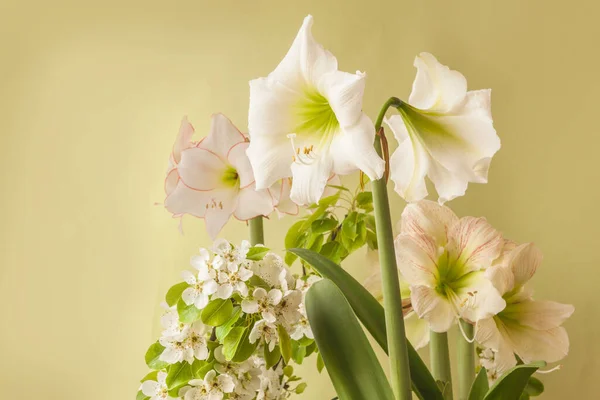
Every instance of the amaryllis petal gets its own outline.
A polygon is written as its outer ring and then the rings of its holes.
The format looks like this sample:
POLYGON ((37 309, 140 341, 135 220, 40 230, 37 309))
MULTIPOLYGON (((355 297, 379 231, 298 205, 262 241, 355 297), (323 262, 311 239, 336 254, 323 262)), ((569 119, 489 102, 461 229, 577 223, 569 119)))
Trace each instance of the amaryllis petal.
POLYGON ((181 179, 185 185, 195 190, 207 191, 212 190, 222 185, 221 179, 225 171, 226 167, 222 158, 217 154, 205 148, 191 148, 183 151, 181 155, 181 160, 178 166, 178 172, 181 179))
POLYGON ((419 317, 428 321, 430 325, 431 330, 435 332, 447 332, 456 320, 456 313, 451 304, 434 289, 424 286, 413 286, 411 289, 411 301, 415 311, 419 317))
POLYGON ((452 261, 461 265, 465 272, 478 270, 489 267, 494 260, 500 255, 504 244, 504 240, 499 232, 490 225, 485 218, 463 217, 454 225, 449 233, 450 239, 448 245, 448 250, 452 261))
POLYGON ((431 201, 424 200, 417 203, 407 205, 403 211, 401 220, 400 229, 401 233, 413 236, 425 236, 431 238, 433 245, 436 249, 447 244, 449 231, 459 220, 457 216, 448 208, 431 201))
POLYGON ((219 113, 212 115, 209 134, 199 145, 199 147, 206 149, 221 157, 223 161, 227 161, 227 154, 232 147, 238 143, 246 141, 246 137, 242 134, 228 118, 222 114, 219 113))
POLYGON ((249 143, 247 142, 239 142, 230 148, 227 153, 227 160, 231 166, 235 169, 239 179, 239 184, 240 188, 246 188, 254 182, 254 176, 252 168, 246 153, 249 143))
POLYGON ((418 316, 415 312, 411 312, 404 318, 405 324, 406 337, 416 350, 425 347, 429 343, 430 335, 430 331, 428 322, 426 320, 418 318, 418 316))
POLYGON ((506 305, 505 301, 490 281, 486 276, 484 271, 477 271, 468 274, 453 283, 455 287, 451 298, 460 316, 469 322, 473 322, 492 317, 504 309, 506 305))
POLYGON ((528 327, 507 325, 507 329, 509 337, 515 351, 524 362, 527 363, 538 360, 543 360, 549 363, 559 361, 567 355, 569 350, 569 339, 565 329, 562 326, 547 330, 536 330, 528 327))
POLYGON ((532 243, 527 243, 518 246, 513 250, 510 253, 506 258, 506 264, 512 271, 514 278, 514 287, 520 287, 529 281, 541 263, 543 256, 540 250, 532 243))
POLYGON ((198 191, 190 188, 180 181, 172 192, 167 197, 165 200, 164 205, 167 210, 176 216, 187 214, 200 218, 204 218, 207 208, 207 204, 210 204, 212 196, 209 191, 198 191))
POLYGON ((294 163, 292 166, 293 182, 290 197, 294 202, 300 205, 310 205, 318 202, 322 195, 328 180, 332 165, 331 159, 327 157, 322 157, 309 164, 294 163))
POLYGON ((416 238, 412 236, 401 234, 395 240, 396 256, 398 268, 404 277, 410 285, 429 285, 435 287, 438 273, 436 262, 438 257, 437 253, 432 253, 438 249, 429 247, 425 248, 421 246, 421 242, 416 238))
POLYGON ((508 305, 502 313, 502 317, 505 318, 518 321, 522 325, 530 327, 539 330, 548 330, 559 326, 567 319, 571 316, 574 311, 574 306, 567 304, 563 304, 551 301, 540 301, 528 300, 508 305))
POLYGON ((175 163, 179 163, 181 158, 181 152, 190 146, 191 140, 194 133, 194 128, 190 122, 189 124, 187 117, 183 117, 180 127, 178 135, 175 143, 173 147, 172 156, 175 163))
POLYGON ((249 187, 241 190, 240 189, 237 206, 234 212, 234 216, 238 219, 243 220, 248 220, 257 216, 258 215, 268 216, 274 209, 273 200, 270 194, 267 190, 256 191, 253 187, 249 187))
POLYGON ((207 206, 208 207, 204 216, 207 230, 210 237, 214 240, 223 227, 227 222, 231 216, 236 206, 236 202, 237 200, 235 191, 227 190, 215 190, 210 193, 212 194, 211 201, 207 206))
POLYGON ((251 144, 247 150, 247 155, 252 165, 256 182, 256 188, 259 190, 268 188, 278 180, 292 176, 291 168, 294 152, 289 140, 284 136, 283 138, 275 136, 266 136, 253 135, 251 144))

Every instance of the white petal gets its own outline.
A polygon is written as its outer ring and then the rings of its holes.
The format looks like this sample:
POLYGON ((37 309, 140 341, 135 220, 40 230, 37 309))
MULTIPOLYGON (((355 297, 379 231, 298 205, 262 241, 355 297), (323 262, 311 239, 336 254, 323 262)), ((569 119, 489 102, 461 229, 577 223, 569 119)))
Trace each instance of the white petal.
POLYGON ((424 286, 413 286, 411 289, 411 301, 415 311, 420 318, 424 318, 429 322, 431 330, 435 332, 447 332, 456 320, 455 316, 455 312, 452 308, 451 304, 444 298, 439 295, 434 289, 424 286))
POLYGON ((213 280, 212 279, 204 282, 202 288, 203 293, 210 295, 216 292, 218 288, 218 284, 213 280))
POLYGON ((189 187, 195 190, 204 191, 211 190, 221 185, 220 181, 226 168, 224 161, 216 154, 204 148, 195 147, 184 150, 181 154, 181 160, 178 166, 178 172, 181 180, 189 187))
POLYGON ((241 280, 245 282, 253 276, 253 272, 244 267, 241 267, 239 271, 239 276, 241 280))
POLYGON ((241 190, 238 197, 237 206, 234 212, 235 219, 244 220, 248 220, 258 216, 268 216, 274 209, 273 200, 268 190, 264 190, 256 191, 254 184, 241 190))
POLYGON ((485 218, 463 217, 454 225, 449 233, 449 237, 448 250, 451 261, 463 268, 463 275, 468 272, 486 268, 500 255, 504 245, 504 241, 501 234, 490 225, 485 218))
POLYGON ((268 293, 268 297, 271 305, 276 305, 280 303, 283 296, 282 292, 278 289, 271 289, 268 293))
POLYGON ((230 149, 240 142, 245 142, 246 140, 245 136, 239 131, 227 117, 220 113, 212 115, 209 134, 199 145, 200 148, 206 149, 219 156, 223 161, 227 160, 230 149))
MULTIPOLYGON (((251 142, 247 150, 247 154, 252 166, 257 189, 266 189, 278 180, 292 176, 291 166, 294 154, 291 143, 283 130, 279 136, 261 136, 258 134, 252 134, 253 130, 250 129, 252 136, 251 142)), ((263 128, 260 124, 256 131, 260 132, 263 128)), ((262 114, 256 118, 263 118, 262 114)))
POLYGON ((428 285, 434 287, 437 283, 437 256, 432 252, 432 247, 422 248, 416 238, 402 234, 397 237, 395 242, 397 265, 403 276, 410 285, 428 285))
POLYGON ((147 396, 152 396, 156 395, 160 387, 159 383, 155 381, 149 380, 146 381, 141 384, 141 391, 147 396))
POLYGON ((444 247, 448 242, 448 235, 451 228, 457 223, 459 219, 450 208, 438 204, 438 203, 426 200, 423 200, 417 203, 407 205, 402 213, 400 232, 404 234, 408 234, 412 236, 424 236, 431 239, 431 246, 436 249, 440 247, 444 247))
POLYGON ((218 346, 214 351, 214 356, 217 362, 218 362, 222 364, 226 362, 226 359, 223 353, 223 346, 218 346))
POLYGON ((267 293, 265 289, 261 288, 256 288, 253 293, 253 297, 258 300, 260 300, 266 297, 267 295, 267 293))
POLYGON ((235 168, 240 180, 239 184, 242 189, 250 185, 254 182, 254 176, 251 164, 246 153, 249 143, 247 142, 240 142, 230 148, 227 154, 227 161, 235 168))
POLYGON ((215 294, 216 297, 223 299, 228 299, 232 296, 233 292, 233 288, 231 284, 227 283, 227 284, 220 285, 215 294))
POLYGON ((182 296, 182 300, 188 305, 190 305, 194 303, 198 295, 198 293, 195 288, 191 287, 188 287, 183 291, 182 296))
POLYGON ((476 341, 485 347, 498 351, 500 347, 503 340, 494 318, 489 318, 485 319, 481 319, 476 323, 475 336, 476 341))
POLYGON ((543 257, 541 251, 532 243, 527 243, 518 246, 508 254, 505 261, 507 266, 509 266, 514 276, 514 283, 515 287, 523 286, 534 274, 541 263, 543 257))
POLYGON ((196 359, 201 360, 205 360, 208 358, 209 354, 208 348, 205 344, 201 343, 202 344, 196 344, 194 348, 194 355, 196 359))
POLYGON ((488 268, 485 272, 487 279, 489 279, 501 295, 503 295, 512 290, 514 286, 514 276, 512 272, 508 266, 502 265, 494 265, 488 268))
POLYGON ((191 271, 185 270, 183 271, 182 271, 181 275, 185 282, 191 285, 197 284, 196 283, 197 281, 195 276, 191 271))
POLYGON ((426 320, 418 318, 418 316, 415 312, 411 312, 404 318, 405 324, 406 337, 410 342, 413 346, 417 350, 426 346, 429 342, 430 336, 430 332, 429 325, 426 320))
MULTIPOLYGON (((293 202, 290 197, 291 189, 291 179, 285 178, 280 181, 275 183, 269 190, 272 195, 274 199, 276 209, 281 218, 282 214, 297 215, 299 211, 298 205, 293 202)), ((327 188, 324 192, 324 195, 327 196, 326 194, 327 188)))
POLYGON ((205 216, 206 229, 213 241, 226 223, 227 223, 235 208, 237 199, 236 197, 237 193, 236 189, 227 190, 216 190, 211 192, 213 196, 213 200, 210 207, 207 210, 205 216))
POLYGON ((321 154, 321 156, 308 165, 295 162, 291 166, 293 177, 291 192, 290 198, 299 205, 308 205, 318 203, 323 193, 332 169, 332 161, 327 154, 321 154))
POLYGON ((466 320, 473 323, 483 319, 489 318, 497 314, 506 307, 506 302, 487 277, 484 271, 472 272, 453 284, 455 286, 453 300, 456 308, 459 312, 461 317, 466 320))
POLYGON ((244 299, 242 302, 241 307, 242 305, 242 311, 247 314, 253 314, 258 312, 258 304, 256 300, 254 300, 244 299))
POLYGON ((262 311, 261 314, 262 318, 269 323, 275 323, 276 321, 276 317, 272 312, 268 311, 262 311))
POLYGON ((210 202, 211 192, 207 191, 198 191, 190 188, 181 181, 179 181, 174 189, 169 193, 164 202, 164 206, 168 211, 176 216, 187 214, 189 214, 199 218, 204 218, 206 211, 206 205, 210 202))
MULTIPOLYGON (((356 124, 363 115, 362 110, 362 102, 365 86, 365 78, 364 74, 355 74, 339 71, 333 71, 325 75, 316 83, 319 90, 328 100, 331 107, 335 114, 338 121, 342 127, 348 127, 356 124)), ((371 123, 372 130, 374 134, 373 124, 371 123)))
POLYGON ((189 147, 192 137, 194 133, 194 128, 190 122, 188 121, 187 117, 183 117, 180 126, 179 133, 174 145, 172 155, 175 162, 178 164, 181 158, 181 153, 185 148, 189 147))
POLYGON ((208 304, 209 300, 209 296, 205 293, 199 293, 194 302, 195 307, 199 309, 203 309, 208 304))
MULTIPOLYGON (((405 138, 399 145, 390 157, 390 178, 395 184, 394 190, 403 198, 408 202, 416 202, 426 197, 428 193, 425 180, 429 165, 429 159, 421 144, 416 141, 413 142, 411 138, 405 138)), ((403 124, 401 117, 394 115, 389 120, 403 124)), ((391 128, 393 126, 388 122, 391 128)))
POLYGON ((373 123, 368 116, 362 114, 355 125, 343 127, 340 131, 336 133, 332 141, 330 151, 333 162, 333 171, 335 174, 346 175, 358 170, 362 171, 372 180, 379 179, 382 177, 385 169, 385 163, 378 155, 373 146, 375 132, 373 123))
POLYGON ((409 103, 418 108, 426 110, 433 110, 443 112, 449 111, 462 103, 465 97, 467 89, 467 83, 465 78, 460 72, 452 70, 438 62, 436 58, 429 53, 424 52, 415 58, 414 65, 417 69, 417 73, 409 99, 409 103))
POLYGON ((233 380, 229 375, 225 374, 217 376, 217 379, 220 385, 220 386, 224 393, 230 393, 234 391, 235 385, 233 380))
POLYGON ((435 187, 439 197, 438 202, 441 204, 462 196, 466 193, 469 181, 469 176, 460 171, 456 172, 451 172, 435 160, 430 160, 428 175, 435 187))
POLYGON ((538 360, 542 360, 550 363, 558 361, 565 357, 568 353, 569 349, 569 339, 565 329, 563 327, 559 327, 547 330, 537 330, 523 326, 507 325, 506 331, 510 338, 510 342, 513 344, 515 351, 519 356, 526 363, 538 360))
POLYGON ((179 362, 181 358, 181 351, 176 349, 172 347, 167 347, 159 357, 159 359, 170 364, 173 364, 179 362))
POLYGON ((508 305, 501 315, 505 318, 517 321, 521 324, 539 330, 547 330, 561 325, 565 320, 571 316, 575 308, 571 305, 558 303, 551 301, 534 301, 530 300, 508 305))

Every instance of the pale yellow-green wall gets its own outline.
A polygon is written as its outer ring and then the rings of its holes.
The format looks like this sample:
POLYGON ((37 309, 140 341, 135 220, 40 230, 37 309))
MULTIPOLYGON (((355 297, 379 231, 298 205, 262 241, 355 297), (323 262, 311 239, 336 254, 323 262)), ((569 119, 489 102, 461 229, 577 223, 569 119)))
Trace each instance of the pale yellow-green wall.
MULTIPOLYGON (((241 0, 213 1, 32 1, 2 0, 0 10, 0 399, 132 400, 138 380, 144 374, 143 351, 157 337, 160 296, 176 280, 191 254, 208 242, 202 221, 184 219, 185 236, 178 235, 177 224, 157 203, 163 200, 162 182, 168 155, 182 115, 188 114, 200 133, 207 130, 210 113, 222 111, 242 128, 247 124, 248 80, 269 73, 286 52, 306 13, 315 15, 314 35, 337 56, 342 70, 364 70, 369 74, 364 108, 372 117, 389 95, 407 98, 414 75, 413 57, 426 50, 468 77, 470 89, 493 87, 493 112, 503 147, 493 162, 489 184, 471 186, 466 196, 449 204, 461 215, 484 215, 509 237, 519 241, 535 241, 545 253, 545 262, 535 278, 536 296, 576 304, 576 313, 567 324, 572 346, 563 370, 544 377, 549 392, 544 399, 591 399, 600 374, 598 339, 600 333, 599 272, 599 127, 599 7, 592 1, 507 0, 439 1, 284 1, 241 0)), ((302 369, 310 384, 304 399, 330 399, 334 393, 325 374, 317 376, 311 364, 302 369)), ((273 249, 283 249, 282 236, 292 219, 267 223, 267 242, 273 249)), ((232 222, 223 233, 236 242, 247 235, 243 223, 232 222)), ((366 275, 360 254, 348 266, 358 278, 366 275)), ((394 216, 398 217, 404 202, 393 197, 394 216)))

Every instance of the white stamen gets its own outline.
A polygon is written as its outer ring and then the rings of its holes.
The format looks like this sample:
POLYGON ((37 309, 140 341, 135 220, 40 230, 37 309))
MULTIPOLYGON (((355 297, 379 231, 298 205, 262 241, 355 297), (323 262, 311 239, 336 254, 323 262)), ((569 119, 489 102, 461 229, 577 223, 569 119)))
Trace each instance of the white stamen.
POLYGON ((476 334, 475 332, 476 328, 476 324, 474 327, 474 335, 472 339, 469 339, 466 334, 459 320, 458 326, 459 325, 460 330, 463 337, 468 343, 473 343, 475 340, 476 334))
POLYGON ((536 373, 543 374, 547 374, 553 372, 554 372, 561 369, 562 365, 560 364, 556 366, 555 367, 548 370, 537 370, 536 373))
POLYGON ((294 139, 296 136, 295 132, 287 135, 291 142, 292 147, 294 154, 292 157, 293 161, 305 165, 310 165, 315 162, 318 158, 317 154, 314 150, 314 145, 307 147, 306 146, 301 149, 295 147, 294 139))

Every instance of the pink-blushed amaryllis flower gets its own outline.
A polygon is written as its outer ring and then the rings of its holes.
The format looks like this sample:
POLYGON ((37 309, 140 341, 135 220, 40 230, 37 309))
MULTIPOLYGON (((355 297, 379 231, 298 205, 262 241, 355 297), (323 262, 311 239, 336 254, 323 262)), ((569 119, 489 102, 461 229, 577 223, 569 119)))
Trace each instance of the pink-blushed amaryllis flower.
POLYGON ((493 228, 484 218, 464 217, 460 219, 448 208, 433 202, 424 200, 407 206, 402 214, 400 234, 395 241, 398 266, 411 289, 411 303, 418 316, 427 320, 434 332, 445 332, 460 318, 472 323, 491 317, 505 308, 505 302, 484 271, 500 256, 504 241, 500 233, 493 228))
POLYGON ((248 146, 248 139, 222 114, 214 114, 212 118, 209 135, 198 143, 191 142, 193 127, 184 118, 171 158, 172 167, 168 172, 165 184, 167 195, 164 205, 175 217, 189 214, 205 220, 209 235, 214 239, 231 216, 241 220, 248 220, 257 216, 270 214, 273 210, 273 199, 267 190, 256 190, 251 166, 246 153, 248 146))
POLYGON ((411 203, 427 197, 425 175, 433 182, 438 193, 440 204, 464 194, 469 182, 486 183, 490 163, 493 156, 500 148, 500 141, 493 126, 491 111, 491 90, 467 91, 467 81, 460 72, 452 70, 438 62, 434 56, 428 53, 421 53, 415 60, 414 64, 417 69, 417 74, 408 103, 404 103, 399 109, 400 115, 391 116, 386 122, 399 142, 399 146, 390 159, 390 177, 395 183, 395 190, 405 199, 411 203))
POLYGON ((372 121, 362 112, 362 100, 366 77, 361 73, 353 74, 339 71, 336 58, 313 39, 311 31, 313 21, 312 16, 307 16, 288 53, 274 71, 265 77, 250 81, 249 133, 251 139, 248 154, 254 170, 257 188, 266 189, 281 178, 293 177, 290 198, 299 205, 315 204, 322 196, 329 177, 333 174, 345 175, 360 169, 373 180, 383 176, 384 162, 376 153, 373 146, 375 131, 372 121))
POLYGON ((504 370, 516 364, 515 353, 526 363, 533 361, 555 362, 565 357, 569 350, 569 340, 566 331, 561 325, 574 311, 574 306, 550 301, 541 301, 532 299, 532 293, 525 285, 534 274, 541 263, 542 257, 541 251, 531 243, 516 245, 508 243, 508 249, 500 262, 490 268, 487 272, 491 280, 506 302, 506 308, 493 317, 478 321, 476 327, 476 341, 497 353, 501 359, 510 361, 504 370))

